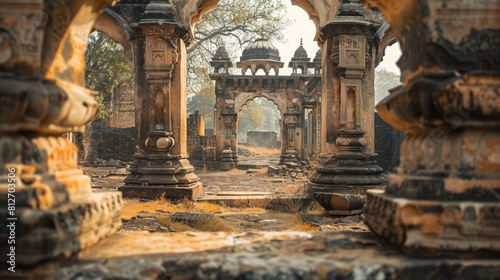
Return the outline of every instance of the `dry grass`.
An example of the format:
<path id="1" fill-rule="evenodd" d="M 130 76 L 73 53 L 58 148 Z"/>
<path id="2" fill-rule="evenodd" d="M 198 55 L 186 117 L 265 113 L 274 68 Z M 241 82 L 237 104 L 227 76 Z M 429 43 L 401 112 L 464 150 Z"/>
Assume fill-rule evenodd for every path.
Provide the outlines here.
<path id="1" fill-rule="evenodd" d="M 294 231 L 307 231 L 314 232 L 321 231 L 321 228 L 317 226 L 308 224 L 306 223 L 302 223 L 302 224 L 294 226 L 291 230 Z"/>
<path id="2" fill-rule="evenodd" d="M 181 222 L 174 222 L 171 218 L 167 216 L 163 216 L 163 217 L 158 218 L 158 221 L 163 225 L 174 229 L 178 231 L 191 231 L 194 229 L 192 228 L 186 224 Z"/>
<path id="3" fill-rule="evenodd" d="M 278 193 L 297 195 L 301 195 L 305 194 L 306 190 L 306 186 L 304 185 L 297 185 L 295 186 L 286 186 L 278 191 L 280 192 Z"/>
<path id="4" fill-rule="evenodd" d="M 154 213 L 158 210 L 162 210 L 168 213 L 172 213 L 175 212 L 180 211 L 177 205 L 173 205 L 169 203 L 159 203 L 155 201 L 151 202 L 139 202 L 139 200 L 125 200 L 122 209 L 122 214 L 120 218 L 128 220 L 138 215 L 140 211 L 146 211 Z"/>
<path id="5" fill-rule="evenodd" d="M 267 212 L 267 210 L 260 208 L 231 208 L 221 205 L 204 202 L 196 202 L 186 199 L 176 204 L 164 199 L 158 199 L 154 201 L 144 202 L 140 202 L 136 199 L 125 199 L 123 205 L 121 219 L 129 220 L 138 215 L 140 211 L 145 211 L 153 213 L 160 211 L 165 213 L 188 212 L 206 214 L 238 213 L 249 214 L 262 214 Z"/>
<path id="6" fill-rule="evenodd" d="M 218 217 L 214 217 L 213 219 L 206 219 L 191 221 L 189 223 L 183 222 L 179 222 L 173 221 L 171 217 L 162 217 L 158 219 L 161 224 L 175 229 L 179 231 L 207 231 L 211 232 L 222 231 L 240 231 L 240 228 L 230 224 L 223 221 Z"/>

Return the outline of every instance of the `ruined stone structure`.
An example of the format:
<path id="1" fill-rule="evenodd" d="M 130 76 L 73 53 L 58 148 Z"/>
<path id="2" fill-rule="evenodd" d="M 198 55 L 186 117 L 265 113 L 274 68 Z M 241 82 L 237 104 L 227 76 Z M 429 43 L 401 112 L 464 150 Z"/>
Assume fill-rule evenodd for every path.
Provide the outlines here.
<path id="1" fill-rule="evenodd" d="M 500 55 L 498 45 L 500 38 L 499 1 L 364 0 L 380 9 L 392 27 L 382 24 L 368 11 L 359 9 L 357 1 L 315 0 L 291 0 L 306 11 L 317 27 L 317 38 L 322 46 L 322 151 L 364 166 L 363 171 L 374 171 L 366 186 L 378 185 L 377 168 L 366 159 L 373 150 L 373 135 L 368 124 L 374 114 L 363 114 L 369 104 L 373 69 L 390 40 L 384 34 L 394 33 L 402 44 L 403 56 L 400 62 L 403 84 L 379 104 L 378 110 L 384 120 L 408 134 L 401 150 L 401 164 L 389 178 L 386 191 L 369 190 L 366 205 L 366 222 L 375 234 L 409 254 L 471 257 L 500 255 L 499 223 L 500 155 L 499 111 Z M 94 93 L 84 88 L 83 55 L 87 38 L 101 10 L 112 3 L 104 0 L 86 1 L 74 0 L 62 6 L 56 1 L 1 1 L 0 6 L 0 107 L 0 219 L 16 224 L 16 264 L 30 265 L 46 260 L 73 254 L 117 230 L 120 225 L 119 213 L 121 201 L 119 193 L 90 193 L 90 179 L 77 168 L 76 147 L 61 134 L 81 130 L 97 113 Z M 191 30 L 203 13 L 217 4 L 217 0 L 175 0 L 171 2 L 126 0 L 108 11 L 100 18 L 117 27 L 115 39 L 122 42 L 134 61 L 137 111 L 137 151 L 132 173 L 122 191 L 129 195 L 154 196 L 161 193 L 194 196 L 201 192 L 201 185 L 186 158 L 186 48 Z M 335 173 L 352 167 L 338 165 L 332 160 L 323 164 L 311 183 L 335 194 Z M 254 86 L 253 76 L 230 81 L 219 75 L 228 86 Z M 224 125 L 238 112 L 229 102 L 225 112 L 218 112 Z M 295 124 L 296 111 L 285 106 L 283 112 L 286 125 Z M 0 230 L 3 245 L 10 231 L 5 225 Z M 8 254 L 2 250 L 2 259 Z"/>
<path id="2" fill-rule="evenodd" d="M 168 2 L 152 0 L 146 6 L 144 2 L 130 1 L 125 1 L 114 7 L 104 16 L 111 17 L 120 25 L 127 38 L 125 45 L 130 47 L 134 63 L 136 99 L 136 123 L 137 137 L 135 160 L 130 169 L 131 173 L 125 180 L 125 185 L 119 188 L 125 196 L 135 196 L 153 198 L 163 195 L 176 198 L 187 197 L 192 198 L 202 194 L 202 185 L 197 177 L 193 172 L 194 168 L 187 159 L 186 102 L 186 43 L 189 43 L 189 31 L 177 24 L 172 5 Z"/>
<path id="3" fill-rule="evenodd" d="M 499 255 L 500 249 L 499 231 L 500 207 L 500 52 L 499 44 L 500 40 L 500 2 L 495 0 L 477 1 L 429 1 L 425 0 L 403 1 L 367 1 L 365 2 L 380 8 L 401 43 L 403 54 L 399 64 L 402 74 L 403 85 L 393 90 L 377 107 L 381 117 L 399 130 L 409 132 L 401 147 L 401 165 L 389 177 L 385 191 L 370 191 L 366 207 L 366 222 L 374 233 L 411 254 L 442 256 L 462 256 Z"/>
<path id="4" fill-rule="evenodd" d="M 197 110 L 194 114 L 190 114 L 188 120 L 188 135 L 187 148 L 189 155 L 190 160 L 209 161 L 216 161 L 216 139 L 215 135 L 206 135 L 204 121 L 204 116 L 200 115 Z"/>
<path id="5" fill-rule="evenodd" d="M 83 56 L 88 36 L 94 22 L 104 7 L 110 5 L 112 1 L 97 1 L 93 2 L 76 0 L 62 6 L 58 2 L 30 1 L 1 1 L 0 6 L 0 103 L 0 216 L 2 226 L 0 230 L 0 258 L 4 268 L 7 254 L 14 254 L 14 266 L 34 264 L 49 259 L 69 256 L 96 243 L 120 228 L 121 193 L 117 192 L 92 193 L 89 177 L 84 175 L 77 165 L 77 147 L 62 134 L 72 132 L 81 132 L 85 126 L 97 113 L 98 105 L 94 98 L 96 93 L 85 88 Z M 7 236 L 15 236 L 15 242 L 7 246 Z"/>
<path id="6" fill-rule="evenodd" d="M 120 128 L 129 128 L 135 126 L 135 90 L 133 82 L 128 82 L 114 89 L 111 98 L 110 103 L 111 113 L 109 117 L 109 127 Z"/>
<path id="7" fill-rule="evenodd" d="M 310 179 L 310 185 L 314 191 L 316 198 L 321 205 L 332 214 L 348 214 L 361 212 L 364 202 L 366 189 L 382 188 L 383 180 L 380 175 L 383 171 L 374 160 L 374 122 L 373 118 L 374 102 L 374 69 L 379 61 L 378 52 L 384 49 L 383 43 L 386 36 L 391 36 L 386 31 L 387 27 L 379 13 L 364 8 L 360 1 L 341 1 L 336 18 L 322 29 L 323 56 L 327 63 L 323 64 L 323 77 L 322 123 L 324 123 L 322 133 L 322 163 L 316 168 L 316 172 Z"/>
<path id="8" fill-rule="evenodd" d="M 272 131 L 248 131 L 247 134 L 247 144 L 251 146 L 260 147 L 270 148 L 273 149 L 278 148 L 280 147 L 280 143 L 278 140 L 278 135 L 276 132 Z"/>
<path id="9" fill-rule="evenodd" d="M 316 109 L 319 105 L 319 96 L 306 92 L 306 85 L 311 79 L 319 77 L 321 66 L 321 60 L 316 59 L 311 62 L 301 43 L 289 65 L 293 72 L 292 76 L 279 76 L 279 69 L 285 65 L 280 59 L 278 50 L 267 39 L 260 38 L 246 47 L 236 67 L 241 68 L 241 75 L 234 75 L 230 73 L 230 69 L 233 65 L 224 46 L 220 46 L 211 62 L 215 72 L 210 75 L 212 79 L 216 81 L 216 121 L 215 125 L 217 140 L 217 158 L 220 162 L 220 170 L 229 170 L 237 166 L 237 131 L 238 113 L 247 102 L 257 97 L 264 97 L 274 102 L 277 106 L 281 114 L 280 136 L 281 150 L 280 163 L 292 162 L 305 158 L 304 141 L 304 116 L 306 107 Z M 255 75 L 260 68 L 264 71 L 265 75 Z M 313 119 L 317 118 L 314 111 L 309 117 Z M 311 139 L 317 135 L 310 132 Z M 252 75 L 245 75 L 248 69 Z M 276 75 L 269 75 L 272 69 Z M 309 68 L 314 72 L 310 73 Z"/>
<path id="10" fill-rule="evenodd" d="M 98 159 L 107 160 L 119 160 L 125 162 L 132 162 L 134 159 L 135 146 L 134 131 L 134 127 L 124 128 L 120 128 L 110 127 L 99 122 L 93 122 L 87 125 L 85 132 L 81 134 L 84 137 L 79 137 L 73 141 L 75 144 L 83 149 L 83 153 L 79 154 L 78 160 L 82 164 L 91 163 Z"/>

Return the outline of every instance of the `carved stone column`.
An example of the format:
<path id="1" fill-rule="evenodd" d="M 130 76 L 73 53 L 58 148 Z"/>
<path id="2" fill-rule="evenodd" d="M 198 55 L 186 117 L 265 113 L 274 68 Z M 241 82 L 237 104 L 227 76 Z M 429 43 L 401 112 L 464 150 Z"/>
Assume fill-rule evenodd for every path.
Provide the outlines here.
<path id="1" fill-rule="evenodd" d="M 136 54 L 138 60 L 143 61 L 143 65 L 135 65 L 142 68 L 140 81 L 136 83 L 139 91 L 139 101 L 136 105 L 137 115 L 136 126 L 138 133 L 138 150 L 135 156 L 135 160 L 130 169 L 131 173 L 125 180 L 126 185 L 119 188 L 123 195 L 129 197 L 155 198 L 161 196 L 169 198 L 196 197 L 202 194 L 203 189 L 198 177 L 194 173 L 194 168 L 187 159 L 186 96 L 186 48 L 184 40 L 188 37 L 187 31 L 176 24 L 171 3 L 157 0 L 152 0 L 146 7 L 144 16 L 139 23 L 133 26 L 137 34 L 141 34 L 136 43 L 142 46 Z"/>
<path id="2" fill-rule="evenodd" d="M 298 153 L 297 144 L 296 144 L 299 140 L 297 136 L 297 131 L 300 125 L 300 112 L 293 106 L 287 108 L 287 111 L 283 115 L 283 126 L 282 133 L 283 131 L 282 140 L 282 153 L 280 156 L 280 164 L 284 164 L 288 162 L 298 162 Z"/>
<path id="3" fill-rule="evenodd" d="M 234 106 L 226 106 L 220 113 L 223 122 L 222 126 L 224 127 L 222 134 L 218 134 L 218 136 L 222 142 L 222 148 L 219 169 L 225 171 L 227 171 L 237 167 L 238 162 L 237 157 L 237 115 L 234 110 Z"/>
<path id="4" fill-rule="evenodd" d="M 76 0 L 67 5 L 60 5 L 55 2 L 51 5 L 43 1 L 1 1 L 0 6 L 0 129 L 0 218 L 2 226 L 0 230 L 0 258 L 4 268 L 6 263 L 18 272 L 20 266 L 30 266 L 46 260 L 70 256 L 96 243 L 119 229 L 120 225 L 121 196 L 119 192 L 92 193 L 89 178 L 77 167 L 77 147 L 62 134 L 70 132 L 82 132 L 84 127 L 97 113 L 98 105 L 94 98 L 97 93 L 84 88 L 84 51 L 91 28 L 99 13 L 110 1 L 82 1 Z"/>
<path id="5" fill-rule="evenodd" d="M 431 1 L 423 0 L 401 1 L 375 1 L 365 1 L 380 8 L 392 26 L 401 44 L 403 54 L 399 63 L 402 73 L 403 85 L 391 91 L 390 95 L 378 104 L 377 109 L 383 119 L 399 129 L 409 133 L 401 148 L 401 165 L 389 176 L 386 191 L 370 191 L 366 205 L 365 222 L 375 234 L 412 255 L 465 257 L 500 256 L 500 45 L 500 2 L 493 0 L 479 1 Z"/>
<path id="6" fill-rule="evenodd" d="M 372 158 L 374 154 L 374 122 L 373 118 L 375 51 L 377 40 L 375 34 L 380 27 L 382 20 L 377 14 L 365 9 L 360 1 L 342 1 L 335 21 L 323 27 L 321 40 L 323 44 L 322 75 L 323 90 L 322 97 L 322 163 L 316 168 L 316 172 L 310 177 L 310 185 L 314 192 L 316 200 L 331 214 L 345 215 L 361 213 L 365 199 L 367 189 L 382 188 L 383 180 L 381 176 L 382 170 Z"/>

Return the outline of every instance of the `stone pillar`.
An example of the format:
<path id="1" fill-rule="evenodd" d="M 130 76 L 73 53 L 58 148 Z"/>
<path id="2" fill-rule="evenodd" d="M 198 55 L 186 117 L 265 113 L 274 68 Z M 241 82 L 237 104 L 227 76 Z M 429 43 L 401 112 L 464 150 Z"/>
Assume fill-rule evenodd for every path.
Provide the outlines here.
<path id="1" fill-rule="evenodd" d="M 298 162 L 298 147 L 300 140 L 298 135 L 301 135 L 301 133 L 297 133 L 301 126 L 300 122 L 301 120 L 300 116 L 300 112 L 293 106 L 287 108 L 287 111 L 283 114 L 283 118 L 282 141 L 282 153 L 280 156 L 280 164 L 284 164 L 290 162 Z"/>
<path id="2" fill-rule="evenodd" d="M 401 165 L 389 176 L 386 191 L 370 191 L 366 205 L 365 222 L 375 234 L 412 255 L 465 257 L 500 256 L 500 86 L 500 22 L 498 18 L 500 11 L 500 3 L 494 0 L 478 1 L 431 1 L 425 0 L 399 1 L 366 1 L 379 7 L 392 26 L 401 44 L 403 54 L 399 64 L 402 74 L 403 85 L 391 91 L 390 95 L 378 104 L 377 109 L 383 119 L 398 129 L 409 133 L 401 146 Z"/>
<path id="3" fill-rule="evenodd" d="M 237 167 L 238 162 L 237 159 L 237 115 L 234 110 L 234 107 L 230 106 L 222 110 L 221 114 L 223 121 L 223 125 L 224 129 L 223 133 L 218 135 L 217 137 L 221 137 L 222 145 L 222 149 L 219 168 L 220 170 L 227 171 Z"/>
<path id="4" fill-rule="evenodd" d="M 101 239 L 120 229 L 121 196 L 119 192 L 92 193 L 89 177 L 84 175 L 77 165 L 77 147 L 62 134 L 70 132 L 82 132 L 85 126 L 97 113 L 98 105 L 94 98 L 97 93 L 85 88 L 84 67 L 84 52 L 93 23 L 101 10 L 112 1 L 83 1 L 75 0 L 69 5 L 60 5 L 55 2 L 33 1 L 1 1 L 0 6 L 0 40 L 2 47 L 0 51 L 0 217 L 2 226 L 0 230 L 0 260 L 5 266 L 7 254 L 15 254 L 6 261 L 15 259 L 14 268 L 17 273 L 20 267 L 29 266 L 52 259 L 68 257 L 96 243 Z"/>
<path id="5" fill-rule="evenodd" d="M 153 0 L 146 7 L 144 16 L 139 23 L 132 25 L 138 35 L 134 43 L 137 47 L 135 55 L 139 82 L 136 82 L 139 100 L 136 104 L 137 148 L 134 161 L 130 169 L 131 174 L 125 179 L 125 185 L 118 189 L 127 197 L 155 198 L 163 195 L 168 198 L 194 198 L 202 194 L 203 189 L 198 177 L 194 173 L 194 168 L 188 161 L 187 149 L 186 70 L 186 48 L 184 40 L 188 39 L 188 32 L 176 24 L 171 3 L 158 0 Z"/>
<path id="6" fill-rule="evenodd" d="M 374 87 L 375 47 L 377 42 L 374 35 L 381 25 L 381 21 L 376 21 L 376 14 L 369 18 L 370 11 L 365 11 L 363 5 L 358 1 L 342 1 L 335 21 L 323 27 L 321 41 L 323 45 L 322 72 L 322 81 L 323 89 L 321 101 L 322 105 L 322 161 L 316 169 L 316 173 L 311 176 L 309 184 L 313 189 L 316 200 L 331 214 L 345 215 L 361 213 L 365 199 L 367 189 L 381 188 L 384 181 L 381 176 L 382 170 L 372 158 L 374 154 Z"/>

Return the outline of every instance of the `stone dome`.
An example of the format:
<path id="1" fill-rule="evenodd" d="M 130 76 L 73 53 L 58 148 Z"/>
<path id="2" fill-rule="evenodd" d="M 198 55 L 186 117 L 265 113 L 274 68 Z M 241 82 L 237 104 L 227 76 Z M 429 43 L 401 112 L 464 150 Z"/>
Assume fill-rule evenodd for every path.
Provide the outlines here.
<path id="1" fill-rule="evenodd" d="M 230 59 L 227 51 L 224 45 L 222 44 L 217 50 L 215 54 L 212 59 L 212 61 L 230 61 Z"/>
<path id="2" fill-rule="evenodd" d="M 266 39 L 262 38 L 256 40 L 244 49 L 241 58 L 240 56 L 240 61 L 255 60 L 280 61 L 279 50 Z"/>
<path id="3" fill-rule="evenodd" d="M 292 61 L 309 61 L 309 59 L 306 51 L 302 43 L 302 38 L 300 44 L 300 45 L 296 50 L 293 57 L 292 56 Z"/>
<path id="4" fill-rule="evenodd" d="M 315 56 L 313 60 L 315 62 L 321 62 L 322 60 L 322 51 L 321 49 L 317 49 L 319 50 L 317 51 Z"/>

